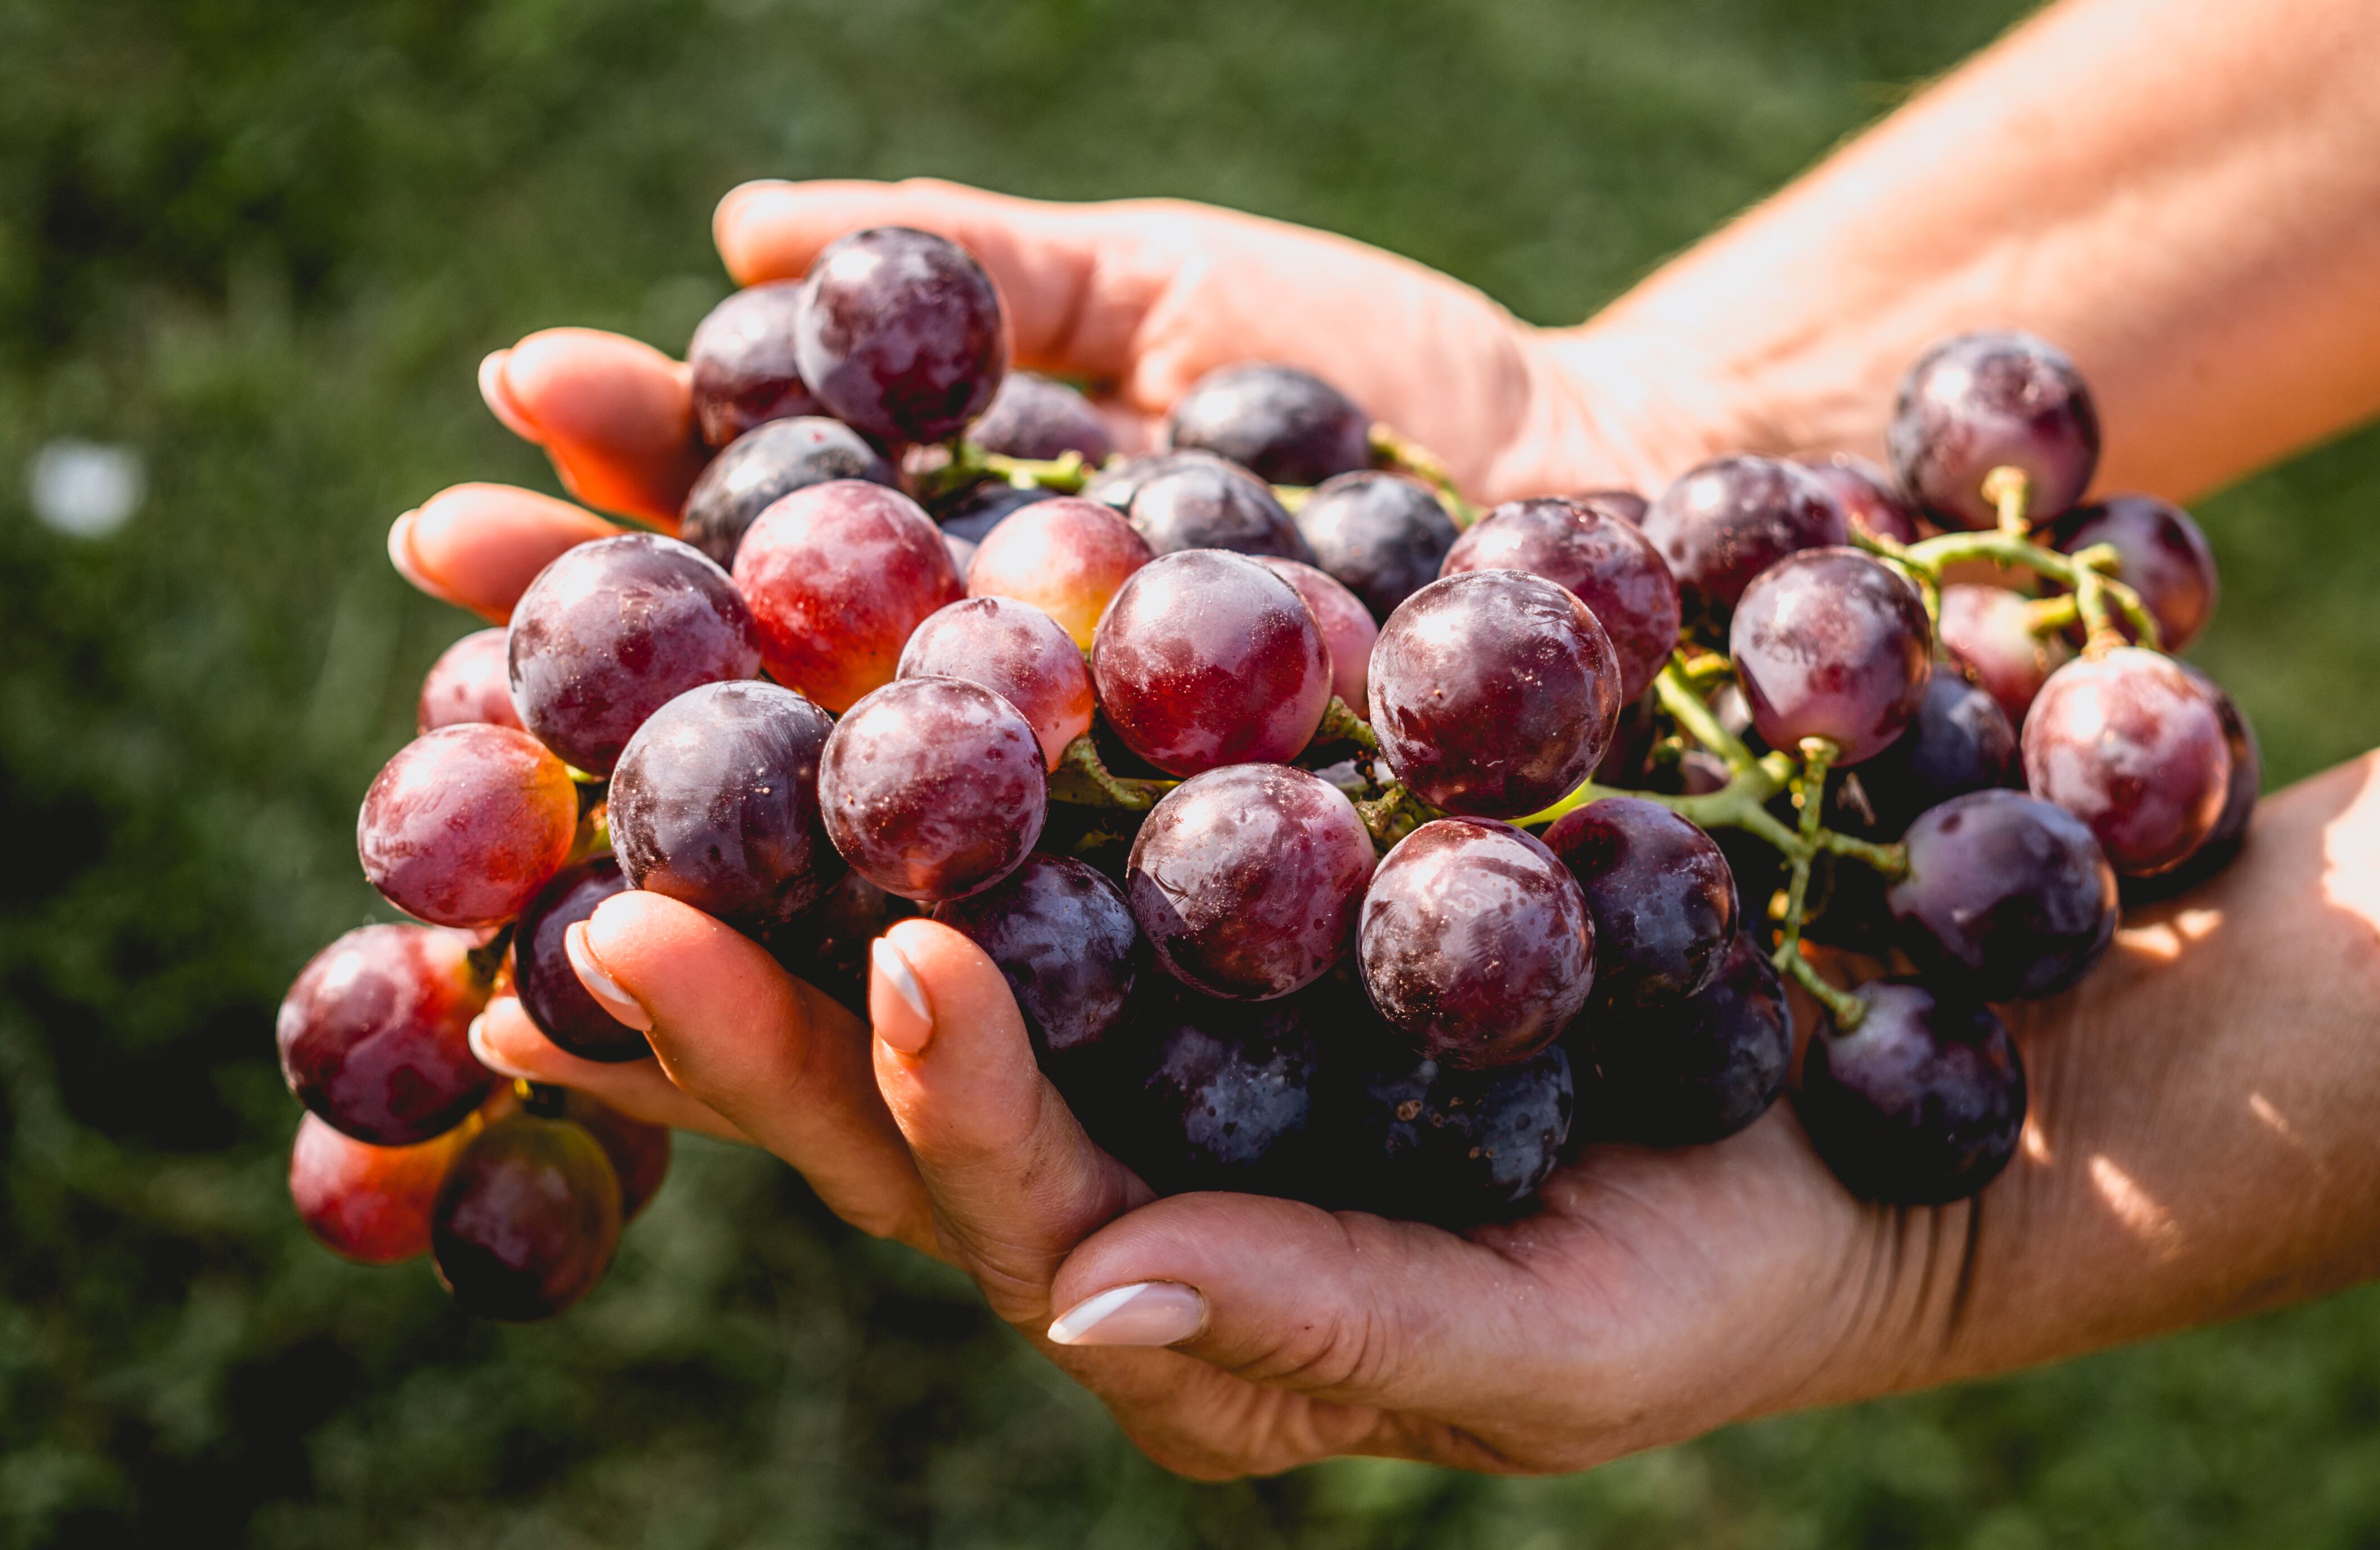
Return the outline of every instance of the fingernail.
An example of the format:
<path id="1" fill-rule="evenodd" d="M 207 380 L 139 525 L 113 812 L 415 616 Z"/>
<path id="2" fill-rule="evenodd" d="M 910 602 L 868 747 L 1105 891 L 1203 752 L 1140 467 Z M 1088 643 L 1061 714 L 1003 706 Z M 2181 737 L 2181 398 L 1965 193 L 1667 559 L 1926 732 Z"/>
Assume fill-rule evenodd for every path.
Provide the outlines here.
<path id="1" fill-rule="evenodd" d="M 502 1076 L 525 1079 L 528 1074 L 499 1057 L 486 1041 L 486 1014 L 482 1013 L 473 1019 L 468 1029 L 468 1042 L 476 1059 L 483 1066 Z"/>
<path id="2" fill-rule="evenodd" d="M 478 372 L 478 384 L 484 401 L 499 421 L 519 436 L 533 443 L 541 443 L 540 433 L 512 395 L 504 374 L 510 353 L 509 348 L 490 352 L 480 363 Z"/>
<path id="3" fill-rule="evenodd" d="M 387 545 L 390 562 L 402 577 L 420 590 L 435 596 L 443 596 L 443 590 L 436 585 L 420 568 L 413 548 L 413 536 L 419 511 L 416 508 L 401 514 L 394 522 L 388 535 Z"/>
<path id="4" fill-rule="evenodd" d="M 1052 1343 L 1067 1346 L 1164 1347 L 1192 1336 L 1206 1326 L 1208 1311 L 1204 1298 L 1196 1288 L 1180 1283 L 1156 1281 L 1125 1285 L 1093 1296 L 1058 1316 L 1047 1333 Z"/>
<path id="5" fill-rule="evenodd" d="M 576 974 L 592 997 L 613 1017 L 626 1026 L 641 1031 L 650 1031 L 654 1025 L 649 1013 L 607 973 L 595 958 L 587 941 L 587 921 L 573 922 L 565 933 L 565 954 Z"/>
<path id="6" fill-rule="evenodd" d="M 871 946 L 871 959 L 878 976 L 889 986 L 915 1020 L 880 1018 L 877 1031 L 887 1045 L 912 1056 L 921 1053 L 931 1038 L 933 1028 L 931 1010 L 922 986 L 909 962 L 891 938 L 878 938 Z"/>

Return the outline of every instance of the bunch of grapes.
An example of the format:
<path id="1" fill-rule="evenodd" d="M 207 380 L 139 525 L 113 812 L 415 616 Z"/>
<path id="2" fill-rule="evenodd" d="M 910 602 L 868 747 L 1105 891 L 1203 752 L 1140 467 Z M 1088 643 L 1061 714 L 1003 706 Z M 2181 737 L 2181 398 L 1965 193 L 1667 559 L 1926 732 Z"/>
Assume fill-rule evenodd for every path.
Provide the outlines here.
<path id="1" fill-rule="evenodd" d="M 1816 1151 L 1852 1192 L 1887 1202 L 1940 1202 L 1980 1190 L 2012 1154 L 2026 1114 L 2024 1070 L 1995 1004 L 2071 988 L 2108 949 L 2122 898 L 2204 877 L 2239 848 L 2258 785 L 2254 737 L 2222 690 L 2167 655 L 2204 627 L 2216 592 L 2208 545 L 2185 512 L 2142 495 L 2082 506 L 2099 452 L 2091 397 L 2065 357 L 2028 336 L 1978 334 L 1938 346 L 1909 373 L 1890 430 L 1891 472 L 1855 458 L 1718 458 L 1659 494 L 1585 491 L 1473 510 L 1430 458 L 1311 373 L 1260 362 L 1212 372 L 1173 407 L 1161 451 L 1120 458 L 1090 402 L 1066 384 L 1012 370 L 997 293 L 968 253 L 928 233 L 881 227 L 831 246 L 805 279 L 745 289 L 705 320 L 689 351 L 698 424 L 717 451 L 671 536 L 639 532 L 582 543 L 545 568 L 501 629 L 458 641 L 423 686 L 420 735 L 372 783 L 358 825 L 367 875 L 415 924 L 353 932 L 307 969 L 281 1013 L 284 1069 L 310 1110 L 292 1170 L 302 1210 L 333 1248 L 377 1260 L 429 1248 L 459 1299 L 503 1318 L 553 1312 L 590 1286 L 666 1160 L 665 1138 L 559 1092 L 496 1094 L 464 1031 L 501 979 L 558 1046 L 596 1061 L 650 1056 L 577 982 L 569 929 L 624 887 L 665 893 L 745 932 L 795 971 L 860 1008 L 868 940 L 921 911 L 972 938 L 1007 976 L 1046 1074 L 1095 1137 L 1160 1190 L 1249 1190 L 1461 1227 L 1522 1211 L 1561 1160 L 1590 1141 L 1706 1145 L 1749 1126 L 1786 1092 L 1798 1051 L 1789 982 L 1823 1010 L 1791 1098 Z"/>

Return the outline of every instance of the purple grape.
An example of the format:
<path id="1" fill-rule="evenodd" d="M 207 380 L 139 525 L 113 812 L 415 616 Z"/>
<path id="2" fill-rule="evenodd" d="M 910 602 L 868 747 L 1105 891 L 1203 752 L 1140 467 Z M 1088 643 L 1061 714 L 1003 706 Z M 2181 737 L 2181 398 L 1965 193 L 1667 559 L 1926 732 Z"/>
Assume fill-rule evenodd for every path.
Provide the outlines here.
<path id="1" fill-rule="evenodd" d="M 1121 889 L 1082 860 L 1035 853 L 1002 881 L 977 894 L 936 906 L 934 919 L 971 938 L 1002 969 L 1042 1057 L 1061 1059 L 1101 1045 L 1120 1027 L 1130 1006 L 1141 956 L 1135 922 Z"/>
<path id="2" fill-rule="evenodd" d="M 1158 474 L 1190 466 L 1238 467 L 1225 459 L 1202 451 L 1142 453 L 1115 461 L 1088 477 L 1080 494 L 1082 497 L 1106 506 L 1120 514 L 1126 512 L 1143 482 Z"/>
<path id="3" fill-rule="evenodd" d="M 1609 518 L 1615 518 L 1641 529 L 1651 504 L 1640 494 L 1633 490 L 1613 488 L 1575 492 L 1562 497 Z"/>
<path id="4" fill-rule="evenodd" d="M 937 443 L 952 437 L 989 407 L 1009 364 L 1009 348 L 1000 299 L 981 267 L 964 249 L 941 237 L 907 227 L 869 228 L 838 238 L 817 256 L 805 281 L 796 329 L 797 359 L 802 377 L 835 417 L 884 442 Z"/>
<path id="5" fill-rule="evenodd" d="M 519 716 L 511 701 L 506 665 L 506 630 L 495 627 L 464 636 L 443 651 L 426 676 L 417 702 L 417 733 L 425 733 L 444 726 L 473 723 L 483 723 L 520 729 Z"/>
<path id="6" fill-rule="evenodd" d="M 1984 1001 L 2001 1001 L 2054 995 L 2078 983 L 2105 957 L 2119 920 L 2115 876 L 2086 826 L 2060 808 L 2012 791 L 1994 789 L 1956 797 L 1922 814 L 1907 832 L 1909 872 L 1888 886 L 1886 897 L 1904 948 L 1927 976 Z"/>
<path id="7" fill-rule="evenodd" d="M 2072 655 L 2055 633 L 2041 635 L 2033 629 L 2028 599 L 2018 593 L 1990 585 L 1953 584 L 1941 590 L 1937 634 L 1945 653 L 1991 693 L 2012 725 L 2021 726 L 2044 682 Z"/>
<path id="8" fill-rule="evenodd" d="M 1621 697 L 1631 702 L 1644 695 L 1677 647 L 1682 608 L 1677 587 L 1657 549 L 1634 526 L 1578 502 L 1548 497 L 1510 502 L 1495 508 L 1457 540 L 1442 564 L 1443 576 L 1488 569 L 1521 569 L 1558 582 L 1585 604 L 1609 636 L 1621 673 Z"/>
<path id="9" fill-rule="evenodd" d="M 898 474 L 887 460 L 849 427 L 829 418 L 803 417 L 770 421 L 735 441 L 707 466 L 688 494 L 681 517 L 680 537 L 730 569 L 746 532 L 763 511 L 787 494 L 826 482 L 849 479 L 897 488 Z"/>
<path id="10" fill-rule="evenodd" d="M 1379 863 L 1362 906 L 1357 949 L 1364 981 L 1375 1007 L 1424 1054 L 1453 1066 L 1473 1068 L 1518 1063 L 1548 1044 L 1585 1005 L 1593 985 L 1596 939 L 1580 885 L 1546 845 L 1511 825 L 1473 817 L 1427 822 L 1401 841 Z"/>
<path id="11" fill-rule="evenodd" d="M 1377 621 L 1383 621 L 1411 594 L 1439 576 L 1440 564 L 1459 534 L 1442 505 L 1425 485 L 1394 473 L 1366 470 L 1337 475 L 1315 489 L 1294 516 L 1295 523 L 1316 555 L 1316 565 L 1360 598 Z"/>
<path id="12" fill-rule="evenodd" d="M 518 1323 L 551 1317 L 574 1304 L 599 1282 L 614 1253 L 623 1221 L 621 1188 L 615 1167 L 591 1131 L 575 1121 L 518 1112 L 490 1125 L 457 1156 L 440 1190 L 432 1214 L 432 1254 L 440 1278 L 463 1308 L 479 1316 Z"/>
<path id="13" fill-rule="evenodd" d="M 1666 562 L 1679 587 L 1718 614 L 1731 609 L 1755 578 L 1788 555 L 1803 550 L 1844 545 L 1850 539 L 1847 515 L 1819 476 L 1800 465 L 1752 455 L 1736 455 L 1707 461 L 1677 479 L 1650 506 L 1641 528 Z"/>
<path id="14" fill-rule="evenodd" d="M 704 439 L 712 447 L 725 446 L 764 422 L 821 413 L 820 406 L 802 382 L 795 358 L 795 331 L 802 286 L 796 281 L 761 283 L 730 294 L 700 322 L 686 354 L 696 416 Z"/>
<path id="15" fill-rule="evenodd" d="M 1070 385 L 1038 373 L 1013 370 L 1004 377 L 985 411 L 966 430 L 967 438 L 989 452 L 1032 460 L 1054 460 L 1072 451 L 1094 469 L 1107 460 L 1114 448 L 1105 425 L 1087 399 Z"/>
<path id="16" fill-rule="evenodd" d="M 1161 967 L 1195 989 L 1220 997 L 1257 1000 L 1279 997 L 1312 982 L 1335 966 L 1347 951 L 1376 857 L 1370 836 L 1350 799 L 1337 788 L 1305 771 L 1278 765 L 1239 764 L 1200 773 L 1163 797 L 1148 813 L 1132 846 L 1125 882 L 1133 913 Z"/>
<path id="17" fill-rule="evenodd" d="M 1924 700 L 1931 671 L 1931 628 L 1917 590 L 1884 563 L 1853 548 L 1824 548 L 1791 555 L 1763 572 L 1742 595 L 1730 631 L 1730 656 L 1751 708 L 1754 724 L 1769 746 L 1791 751 L 1807 738 L 1825 738 L 1838 745 L 1838 764 L 1854 765 L 1883 751 L 1900 736 Z"/>
<path id="18" fill-rule="evenodd" d="M 1621 671 L 1608 635 L 1585 604 L 1556 583 L 1517 570 L 1493 570 L 1451 576 L 1420 590 L 1383 627 L 1371 661 L 1371 722 L 1389 766 L 1422 799 L 1450 812 L 1512 818 L 1536 812 L 1571 791 L 1599 764 L 1612 741 L 1621 703 Z"/>
<path id="19" fill-rule="evenodd" d="M 1916 543 L 1921 536 L 1917 515 L 1888 471 L 1864 458 L 1840 452 L 1822 457 L 1812 456 L 1795 459 L 1820 478 L 1843 508 L 1852 531 L 1903 545 Z"/>
<path id="20" fill-rule="evenodd" d="M 892 897 L 856 872 L 846 871 L 817 904 L 782 925 L 761 931 L 758 939 L 782 966 L 862 1018 L 867 1018 L 870 945 L 895 921 L 919 913 L 913 901 Z"/>
<path id="21" fill-rule="evenodd" d="M 377 1146 L 407 1146 L 437 1137 L 468 1118 L 496 1080 L 471 1053 L 467 1031 L 486 1003 L 490 987 L 469 964 L 473 939 L 464 932 L 385 923 L 351 930 L 322 949 L 302 970 L 279 1008 L 275 1031 L 282 1070 L 290 1091 L 310 1110 L 346 1136 Z"/>
<path id="22" fill-rule="evenodd" d="M 2206 839 L 2222 815 L 2228 797 L 2232 763 L 2222 721 L 2212 695 L 2166 656 L 2127 646 L 2070 664 L 2050 677 L 2024 724 L 2021 739 L 2028 786 L 2034 796 L 2055 803 L 2084 821 L 2119 873 L 2151 875 L 2178 867 Z"/>
<path id="23" fill-rule="evenodd" d="M 2096 468 L 2101 434 L 2092 396 L 2068 356 L 2029 334 L 1985 332 L 1957 336 L 1930 348 L 1902 380 L 1887 437 L 1888 454 L 1900 487 L 1943 527 L 1983 531 L 1998 524 L 1997 506 L 1983 491 L 1983 483 L 1996 467 L 2013 466 L 2030 475 L 2029 519 L 2041 524 L 2070 508 L 2083 494 Z"/>
<path id="24" fill-rule="evenodd" d="M 512 946 L 515 989 L 525 1013 L 558 1047 L 584 1058 L 610 1062 L 634 1061 L 653 1053 L 643 1033 L 615 1019 L 585 988 L 566 957 L 565 937 L 569 925 L 588 920 L 602 901 L 625 890 L 627 884 L 615 859 L 598 856 L 563 870 L 535 898 L 518 920 Z"/>
<path id="25" fill-rule="evenodd" d="M 1795 1042 L 1791 1015 L 1779 972 L 1750 934 L 1732 936 L 1710 982 L 1682 1004 L 1657 1009 L 1599 1011 L 1581 1020 L 1564 1038 L 1580 1075 L 1583 1122 L 1594 1136 L 1664 1147 L 1706 1144 L 1733 1135 L 1765 1114 L 1785 1088 Z"/>
<path id="26" fill-rule="evenodd" d="M 1292 519 L 1265 483 L 1241 469 L 1212 458 L 1184 458 L 1141 480 L 1125 510 L 1126 517 L 1157 555 L 1196 549 L 1220 549 L 1253 555 L 1270 555 L 1311 564 L 1316 556 Z"/>
<path id="27" fill-rule="evenodd" d="M 1172 448 L 1208 450 L 1238 463 L 1269 483 L 1310 487 L 1336 475 L 1370 467 L 1369 418 L 1340 391 L 1312 374 L 1289 365 L 1251 362 L 1219 368 L 1199 378 L 1174 406 L 1167 423 L 1167 442 Z"/>
<path id="28" fill-rule="evenodd" d="M 986 482 L 974 486 L 941 516 L 941 530 L 946 539 L 956 539 L 977 545 L 1012 514 L 1028 505 L 1059 497 L 1057 492 L 1040 487 L 1023 488 L 1002 482 Z"/>
<path id="29" fill-rule="evenodd" d="M 2255 731 L 2230 695 L 2192 665 L 2177 661 L 2177 665 L 2206 691 L 2216 705 L 2229 752 L 2231 772 L 2222 813 L 2205 839 L 2180 866 L 2153 878 L 2124 877 L 2119 880 L 2125 903 L 2144 903 L 2179 895 L 2223 871 L 2239 855 L 2259 797 L 2262 774 L 2261 749 Z"/>
<path id="30" fill-rule="evenodd" d="M 2027 1110 L 2026 1080 L 2017 1047 L 2000 1019 L 1983 1003 L 1944 996 L 1915 980 L 1871 981 L 1852 993 L 1865 1006 L 1865 1017 L 1849 1034 L 1822 1027 L 1806 1053 L 1795 1106 L 1816 1151 L 1848 1190 L 1864 1199 L 1900 1204 L 1939 1204 L 1976 1193 L 2002 1170 L 2016 1148 Z"/>
<path id="31" fill-rule="evenodd" d="M 1325 1044 L 1323 1082 L 1317 1091 L 1313 1149 L 1337 1177 L 1330 1203 L 1461 1228 L 1508 1215 L 1531 1198 L 1558 1165 L 1572 1129 L 1575 1101 L 1571 1059 L 1558 1044 L 1518 1063 L 1483 1071 L 1461 1070 L 1413 1054 L 1395 1041 L 1394 1031 L 1372 1024 Z"/>
<path id="32" fill-rule="evenodd" d="M 2016 784 L 2022 768 L 2017 733 L 1998 702 L 1982 688 L 1938 665 L 1908 727 L 1892 744 L 1865 762 L 1830 797 L 1830 812 L 1840 812 L 1840 795 L 1854 781 L 1865 809 L 1850 824 L 1829 820 L 1833 827 L 1864 830 L 1879 838 L 1898 838 L 1917 815 L 1955 796 Z"/>
<path id="33" fill-rule="evenodd" d="M 923 621 L 902 652 L 895 677 L 946 677 L 975 682 L 1001 695 L 1033 726 L 1050 769 L 1056 770 L 1067 745 L 1089 729 L 1094 713 L 1093 690 L 1083 654 L 1055 619 L 1030 604 L 1004 597 L 978 597 L 949 604 Z"/>
<path id="34" fill-rule="evenodd" d="M 2121 558 L 2116 577 L 2134 590 L 2157 625 L 2163 651 L 2179 652 L 2196 639 L 2213 615 L 2218 594 L 2218 580 L 2213 552 L 2203 531 L 2188 513 L 2166 501 L 2143 494 L 2118 494 L 2092 506 L 2069 511 L 2056 522 L 2050 538 L 2058 549 L 2070 555 L 2098 543 L 2113 544 Z M 2130 625 L 2119 612 L 2115 622 L 2129 634 Z"/>
<path id="35" fill-rule="evenodd" d="M 623 756 L 610 789 L 609 818 L 613 847 L 630 886 L 668 896 L 747 931 L 764 934 L 817 904 L 843 873 L 844 862 L 829 841 L 820 792 L 820 764 L 832 725 L 824 712 L 805 697 L 773 684 L 751 682 L 704 686 L 671 702 L 646 723 Z"/>
<path id="36" fill-rule="evenodd" d="M 1724 953 L 1736 935 L 1735 884 L 1718 845 L 1698 826 L 1657 802 L 1633 798 L 1608 798 L 1572 811 L 1545 832 L 1544 842 L 1578 881 L 1594 926 L 1596 1000 L 1598 1007 L 1667 1008 L 1704 990 L 1718 974 Z"/>
<path id="37" fill-rule="evenodd" d="M 1041 750 L 1030 723 L 1001 696 L 974 683 L 944 677 L 899 679 L 854 704 L 827 738 L 819 775 L 828 835 L 852 867 L 890 893 L 929 903 L 958 898 L 990 886 L 1019 865 L 1040 834 L 1046 813 L 1047 782 Z"/>
<path id="38" fill-rule="evenodd" d="M 631 533 L 579 544 L 541 570 L 516 607 L 509 626 L 508 658 L 511 691 L 524 726 L 569 763 L 590 774 L 608 775 L 635 730 L 660 707 L 698 684 L 757 677 L 762 661 L 753 617 L 724 570 L 690 545 L 654 534 Z"/>

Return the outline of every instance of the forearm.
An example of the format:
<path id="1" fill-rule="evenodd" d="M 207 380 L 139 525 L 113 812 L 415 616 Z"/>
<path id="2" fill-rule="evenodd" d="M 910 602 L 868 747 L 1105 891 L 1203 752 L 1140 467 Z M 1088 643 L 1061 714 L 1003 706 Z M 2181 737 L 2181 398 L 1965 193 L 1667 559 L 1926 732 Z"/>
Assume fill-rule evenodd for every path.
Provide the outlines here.
<path id="1" fill-rule="evenodd" d="M 1583 364 L 1580 379 L 1608 384 L 1614 364 L 1643 378 L 1645 402 L 1621 406 L 1656 480 L 1715 450 L 1877 449 L 1897 377 L 1937 337 L 1978 327 L 2023 327 L 2067 348 L 2095 388 L 2107 444 L 2100 483 L 2188 496 L 2380 412 L 2380 31 L 2368 0 L 2070 0 L 2026 24 L 1770 201 L 1677 261 L 1557 347 Z"/>

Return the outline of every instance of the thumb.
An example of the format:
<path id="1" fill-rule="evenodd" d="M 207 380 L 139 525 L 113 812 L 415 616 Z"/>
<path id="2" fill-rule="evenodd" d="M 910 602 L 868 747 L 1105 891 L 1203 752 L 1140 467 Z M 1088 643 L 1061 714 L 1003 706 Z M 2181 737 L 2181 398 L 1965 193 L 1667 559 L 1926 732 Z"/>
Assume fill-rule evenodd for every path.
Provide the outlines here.
<path id="1" fill-rule="evenodd" d="M 579 499 L 600 509 L 638 517 L 674 531 L 684 499 L 707 458 L 694 422 L 691 390 L 686 368 L 652 347 L 625 336 L 584 328 L 554 328 L 529 335 L 514 347 L 488 356 L 479 371 L 481 392 L 491 409 L 510 430 L 546 449 L 565 486 Z"/>

